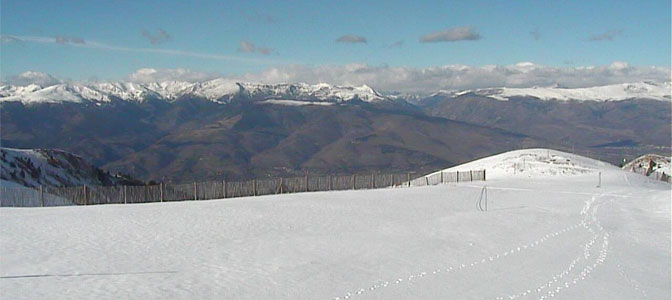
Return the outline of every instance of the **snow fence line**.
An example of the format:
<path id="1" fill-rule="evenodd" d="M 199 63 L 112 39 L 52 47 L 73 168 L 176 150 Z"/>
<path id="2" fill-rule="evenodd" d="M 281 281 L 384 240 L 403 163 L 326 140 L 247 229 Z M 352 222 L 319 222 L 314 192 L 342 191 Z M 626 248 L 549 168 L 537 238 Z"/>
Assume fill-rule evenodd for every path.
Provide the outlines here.
<path id="1" fill-rule="evenodd" d="M 210 200 L 228 198 L 304 192 L 371 189 L 403 187 L 425 186 L 457 182 L 482 181 L 486 179 L 484 170 L 473 170 L 475 171 L 440 172 L 411 179 L 411 173 L 401 174 L 377 174 L 363 175 L 359 174 L 331 176 L 309 176 L 285 178 L 257 179 L 242 181 L 217 181 L 197 182 L 185 184 L 172 184 L 162 183 L 155 185 L 133 186 L 99 186 L 53 187 L 41 186 L 37 188 L 23 187 L 0 187 L 0 207 L 40 207 L 53 206 L 139 203 Z"/>

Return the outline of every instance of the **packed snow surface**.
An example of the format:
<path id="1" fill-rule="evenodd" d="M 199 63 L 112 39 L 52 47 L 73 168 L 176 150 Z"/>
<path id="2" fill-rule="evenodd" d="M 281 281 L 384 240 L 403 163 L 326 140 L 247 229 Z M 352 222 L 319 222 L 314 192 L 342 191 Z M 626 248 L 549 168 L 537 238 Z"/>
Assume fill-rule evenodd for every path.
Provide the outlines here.
<path id="1" fill-rule="evenodd" d="M 407 188 L 290 194 L 209 201 L 49 208 L 0 208 L 0 299 L 421 299 L 670 299 L 670 185 L 588 159 L 557 153 L 574 164 L 574 172 L 538 172 L 531 176 L 503 171 L 485 181 Z M 522 151 L 480 161 L 487 170 L 497 170 L 502 158 L 542 154 L 542 149 Z M 477 211 L 476 204 L 487 193 L 488 211 Z M 601 187 L 597 187 L 599 172 L 602 177 Z M 501 162 L 503 170 L 511 162 Z"/>

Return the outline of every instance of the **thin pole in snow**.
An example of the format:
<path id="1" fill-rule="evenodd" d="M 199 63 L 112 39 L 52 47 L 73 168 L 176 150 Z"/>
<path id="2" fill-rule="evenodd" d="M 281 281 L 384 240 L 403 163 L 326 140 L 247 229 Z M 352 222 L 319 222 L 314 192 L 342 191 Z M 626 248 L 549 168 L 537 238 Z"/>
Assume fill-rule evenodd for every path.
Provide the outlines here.
<path id="1" fill-rule="evenodd" d="M 44 194 L 43 185 L 40 185 L 40 206 L 43 207 L 44 207 Z"/>

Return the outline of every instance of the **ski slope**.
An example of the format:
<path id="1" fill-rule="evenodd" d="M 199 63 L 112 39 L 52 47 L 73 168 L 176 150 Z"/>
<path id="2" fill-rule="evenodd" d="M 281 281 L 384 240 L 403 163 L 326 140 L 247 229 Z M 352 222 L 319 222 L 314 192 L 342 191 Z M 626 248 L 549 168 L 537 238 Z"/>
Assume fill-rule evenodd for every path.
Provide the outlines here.
<path id="1" fill-rule="evenodd" d="M 410 188 L 306 193 L 194 202 L 42 208 L 0 208 L 0 299 L 466 299 L 670 299 L 670 185 L 587 158 L 551 151 L 562 163 L 552 163 L 545 148 L 510 152 L 469 163 L 488 169 L 488 181 Z M 475 209 L 483 188 L 487 186 L 488 212 Z M 525 166 L 509 169 L 525 159 Z M 599 171 L 602 185 L 597 187 Z"/>

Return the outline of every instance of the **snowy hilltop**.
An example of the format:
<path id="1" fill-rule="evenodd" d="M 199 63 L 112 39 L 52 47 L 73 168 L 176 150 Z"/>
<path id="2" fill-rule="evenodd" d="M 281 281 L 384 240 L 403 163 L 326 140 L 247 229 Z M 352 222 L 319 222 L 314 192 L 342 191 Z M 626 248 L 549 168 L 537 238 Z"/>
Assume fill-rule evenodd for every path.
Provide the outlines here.
<path id="1" fill-rule="evenodd" d="M 562 176 L 577 175 L 602 171 L 610 171 L 619 170 L 616 166 L 597 160 L 574 154 L 550 149 L 522 149 L 503 153 L 480 159 L 443 170 L 445 172 L 465 171 L 486 169 L 486 175 L 488 179 L 495 178 L 508 177 L 513 175 L 530 176 Z"/>
<path id="2" fill-rule="evenodd" d="M 654 154 L 648 154 L 637 158 L 634 160 L 626 164 L 622 168 L 624 170 L 651 177 L 655 179 L 672 183 L 671 159 L 672 158 Z"/>

